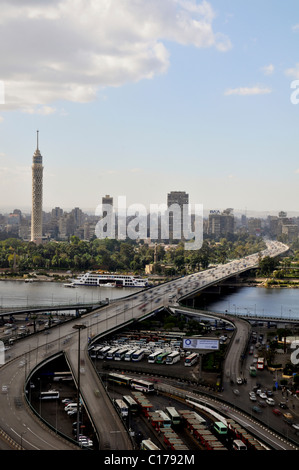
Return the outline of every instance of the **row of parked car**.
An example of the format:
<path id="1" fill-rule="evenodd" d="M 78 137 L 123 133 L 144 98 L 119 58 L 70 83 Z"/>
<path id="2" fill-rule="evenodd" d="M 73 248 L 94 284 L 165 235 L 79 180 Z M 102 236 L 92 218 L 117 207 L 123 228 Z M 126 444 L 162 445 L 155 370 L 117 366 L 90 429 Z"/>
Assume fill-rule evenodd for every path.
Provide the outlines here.
<path id="1" fill-rule="evenodd" d="M 76 415 L 77 415 L 77 403 L 75 402 L 71 399 L 66 398 L 62 400 L 62 402 L 65 410 L 69 416 Z M 79 434 L 78 438 L 78 442 L 81 447 L 89 447 L 89 448 L 93 447 L 93 441 L 89 438 L 83 434 Z M 77 422 L 74 422 L 72 426 L 73 426 L 73 434 L 77 436 Z M 82 427 L 82 423 L 79 422 L 79 428 L 81 431 Z"/>

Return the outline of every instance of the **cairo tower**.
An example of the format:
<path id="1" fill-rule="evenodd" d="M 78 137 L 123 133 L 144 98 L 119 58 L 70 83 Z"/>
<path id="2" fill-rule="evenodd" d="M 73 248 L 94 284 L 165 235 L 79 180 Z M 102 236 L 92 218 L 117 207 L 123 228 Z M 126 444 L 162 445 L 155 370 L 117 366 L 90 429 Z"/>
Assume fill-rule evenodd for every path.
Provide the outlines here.
<path id="1" fill-rule="evenodd" d="M 39 149 L 38 134 L 39 131 L 37 131 L 37 147 L 35 152 L 33 156 L 32 173 L 32 203 L 31 226 L 31 241 L 38 243 L 42 243 L 42 219 L 43 187 L 43 175 L 42 156 Z"/>

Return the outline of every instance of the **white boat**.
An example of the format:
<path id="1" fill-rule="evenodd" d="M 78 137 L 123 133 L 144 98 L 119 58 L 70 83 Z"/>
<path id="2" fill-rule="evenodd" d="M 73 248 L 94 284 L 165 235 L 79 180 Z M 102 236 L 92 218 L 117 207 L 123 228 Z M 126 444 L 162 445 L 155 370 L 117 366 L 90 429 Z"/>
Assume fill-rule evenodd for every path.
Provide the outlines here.
<path id="1" fill-rule="evenodd" d="M 96 273 L 88 272 L 78 276 L 78 278 L 71 283 L 75 286 L 81 285 L 82 286 L 121 287 L 134 287 L 143 288 L 149 286 L 148 280 L 143 278 L 132 275 L 109 274 L 101 273 Z"/>
<path id="2" fill-rule="evenodd" d="M 71 288 L 75 288 L 75 286 L 73 282 L 69 283 L 65 283 L 64 286 L 64 287 Z"/>

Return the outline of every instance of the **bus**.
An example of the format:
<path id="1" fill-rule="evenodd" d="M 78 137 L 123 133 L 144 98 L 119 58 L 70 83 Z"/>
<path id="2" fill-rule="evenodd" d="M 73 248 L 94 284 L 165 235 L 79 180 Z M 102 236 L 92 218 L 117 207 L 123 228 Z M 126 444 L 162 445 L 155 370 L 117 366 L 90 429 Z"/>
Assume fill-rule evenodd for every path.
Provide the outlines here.
<path id="1" fill-rule="evenodd" d="M 138 411 L 138 403 L 129 395 L 124 395 L 123 398 L 123 400 L 128 407 L 129 411 L 132 413 L 137 413 Z"/>
<path id="2" fill-rule="evenodd" d="M 174 364 L 180 361 L 180 353 L 177 351 L 172 351 L 166 358 L 166 364 Z"/>
<path id="3" fill-rule="evenodd" d="M 43 400 L 54 400 L 59 399 L 60 396 L 59 391 L 54 390 L 50 390 L 46 392 L 41 392 L 40 395 L 40 399 Z"/>
<path id="4" fill-rule="evenodd" d="M 166 407 L 166 410 L 165 410 L 167 414 L 171 420 L 171 424 L 175 426 L 180 425 L 181 421 L 181 418 L 179 414 L 174 407 Z"/>
<path id="5" fill-rule="evenodd" d="M 238 439 L 233 441 L 233 450 L 247 450 L 247 447 L 242 440 Z"/>
<path id="6" fill-rule="evenodd" d="M 157 451 L 161 449 L 160 448 L 154 444 L 151 440 L 152 439 L 146 439 L 147 440 L 143 440 L 141 443 L 140 449 L 143 450 Z"/>
<path id="7" fill-rule="evenodd" d="M 116 383 L 119 385 L 122 385 L 129 386 L 131 382 L 131 378 L 122 374 L 110 373 L 107 375 L 107 379 L 109 382 Z"/>
<path id="8" fill-rule="evenodd" d="M 71 371 L 68 371 L 64 372 L 54 372 L 54 374 L 53 381 L 57 382 L 68 381 L 74 380 L 73 379 Z"/>
<path id="9" fill-rule="evenodd" d="M 157 410 L 157 412 L 163 420 L 163 427 L 166 428 L 170 428 L 171 426 L 171 419 L 165 412 L 161 410 Z"/>
<path id="10" fill-rule="evenodd" d="M 222 435 L 226 435 L 227 433 L 227 427 L 223 422 L 219 421 L 218 421 L 214 423 L 214 430 L 215 430 L 217 434 Z"/>
<path id="11" fill-rule="evenodd" d="M 133 353 L 132 356 L 131 360 L 134 362 L 137 362 L 142 360 L 145 354 L 145 350 L 143 349 L 139 349 Z"/>
<path id="12" fill-rule="evenodd" d="M 196 362 L 197 364 L 198 359 L 198 355 L 195 353 L 193 353 L 189 355 L 185 358 L 184 365 L 187 366 L 191 366 L 195 364 Z"/>
<path id="13" fill-rule="evenodd" d="M 131 379 L 131 388 L 135 390 L 138 390 L 142 392 L 149 393 L 154 391 L 154 385 L 152 382 L 148 382 L 143 380 L 136 379 L 132 378 L 134 379 Z"/>
<path id="14" fill-rule="evenodd" d="M 97 357 L 98 352 L 104 347 L 102 346 L 98 345 L 96 346 L 92 346 L 89 350 L 89 354 L 91 359 L 96 359 Z"/>
<path id="15" fill-rule="evenodd" d="M 114 402 L 116 409 L 121 417 L 127 417 L 128 415 L 128 407 L 122 399 L 115 399 Z"/>
<path id="16" fill-rule="evenodd" d="M 110 346 L 106 346 L 104 347 L 100 350 L 99 350 L 97 354 L 97 358 L 101 359 L 105 359 L 107 355 L 108 351 L 112 348 Z"/>
<path id="17" fill-rule="evenodd" d="M 124 358 L 125 361 L 131 361 L 132 357 L 132 356 L 137 350 L 137 348 L 133 349 L 131 349 L 126 352 Z"/>
<path id="18" fill-rule="evenodd" d="M 257 369 L 259 370 L 263 370 L 264 368 L 265 362 L 264 358 L 260 357 L 257 360 Z"/>
<path id="19" fill-rule="evenodd" d="M 107 353 L 106 358 L 107 360 L 111 360 L 115 358 L 114 357 L 116 353 L 120 348 L 116 347 L 115 348 L 111 348 Z"/>
<path id="20" fill-rule="evenodd" d="M 163 351 L 164 350 L 157 350 L 155 351 L 148 356 L 148 363 L 155 363 L 157 358 Z"/>
<path id="21" fill-rule="evenodd" d="M 119 361 L 124 359 L 125 357 L 125 355 L 128 350 L 128 348 L 122 348 L 120 349 L 115 353 L 114 360 Z"/>
<path id="22" fill-rule="evenodd" d="M 162 353 L 157 356 L 156 361 L 157 364 L 161 364 L 166 362 L 166 359 L 169 353 L 170 352 L 163 351 Z"/>

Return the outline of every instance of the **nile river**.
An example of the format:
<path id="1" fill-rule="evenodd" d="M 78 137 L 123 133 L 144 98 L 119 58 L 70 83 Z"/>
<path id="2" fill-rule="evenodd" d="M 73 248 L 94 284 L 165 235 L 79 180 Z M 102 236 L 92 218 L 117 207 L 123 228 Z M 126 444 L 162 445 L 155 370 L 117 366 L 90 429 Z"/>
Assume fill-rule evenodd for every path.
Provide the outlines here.
<path id="1" fill-rule="evenodd" d="M 85 287 L 81 286 L 74 288 L 68 288 L 64 287 L 63 283 L 55 282 L 40 282 L 26 283 L 23 281 L 12 281 L 6 280 L 0 282 L 0 307 L 5 308 L 40 306 L 70 305 L 84 303 L 97 303 L 108 298 L 110 300 L 120 298 L 132 294 L 138 290 L 126 288 L 126 289 L 103 287 Z M 280 318 L 290 318 L 299 319 L 299 289 L 248 287 L 242 287 L 235 290 L 232 293 L 222 296 L 217 297 L 203 306 L 208 310 L 220 313 L 226 312 L 231 314 L 252 316 L 259 315 Z"/>
<path id="2" fill-rule="evenodd" d="M 139 289 L 124 288 L 98 287 L 89 287 L 79 286 L 75 288 L 66 288 L 63 283 L 42 281 L 27 283 L 15 280 L 13 281 L 6 280 L 0 282 L 0 307 L 5 308 L 41 306 L 69 305 L 87 303 L 98 303 L 108 298 L 112 300 L 131 294 Z"/>

